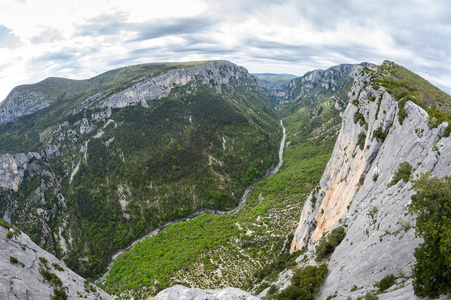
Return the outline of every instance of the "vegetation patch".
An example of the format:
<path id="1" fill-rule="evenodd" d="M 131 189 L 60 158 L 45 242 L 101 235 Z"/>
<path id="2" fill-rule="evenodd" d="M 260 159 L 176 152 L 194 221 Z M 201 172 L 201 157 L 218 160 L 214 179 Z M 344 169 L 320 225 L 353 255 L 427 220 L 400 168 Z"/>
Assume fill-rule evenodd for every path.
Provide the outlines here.
<path id="1" fill-rule="evenodd" d="M 388 186 L 389 187 L 390 187 L 396 184 L 401 180 L 405 180 L 403 181 L 406 182 L 410 181 L 411 173 L 412 175 L 413 167 L 407 162 L 402 162 L 398 167 L 398 168 Z"/>
<path id="2" fill-rule="evenodd" d="M 39 272 L 43 277 L 46 281 L 51 282 L 51 283 L 56 285 L 57 286 L 62 286 L 62 282 L 60 278 L 55 274 L 48 271 L 40 267 Z"/>
<path id="3" fill-rule="evenodd" d="M 373 132 L 373 139 L 375 138 L 382 142 L 384 142 L 387 135 L 388 134 L 384 132 L 381 126 L 379 127 L 375 130 Z"/>
<path id="4" fill-rule="evenodd" d="M 402 124 L 407 115 L 405 108 L 405 104 L 408 100 L 415 103 L 427 111 L 430 117 L 438 120 L 433 124 L 433 128 L 445 121 L 451 122 L 451 97 L 416 74 L 392 62 L 384 62 L 384 64 L 378 67 L 378 71 L 375 77 L 375 82 L 383 87 L 394 97 L 399 101 L 398 104 L 399 109 L 398 114 L 400 123 Z"/>
<path id="5" fill-rule="evenodd" d="M 345 236 L 346 235 L 345 228 L 341 226 L 333 230 L 327 236 L 323 236 L 320 240 L 316 249 L 316 256 L 315 260 L 318 262 L 322 260 L 332 253 L 335 249 L 341 242 Z"/>
<path id="6" fill-rule="evenodd" d="M 367 124 L 364 117 L 362 113 L 361 114 L 359 110 L 354 114 L 354 123 L 359 123 L 361 127 L 363 127 Z"/>
<path id="7" fill-rule="evenodd" d="M 451 289 L 451 251 L 451 229 L 450 225 L 451 215 L 451 177 L 438 178 L 434 177 L 429 172 L 421 175 L 419 179 L 414 182 L 414 187 L 416 194 L 412 196 L 412 201 L 409 210 L 417 214 L 416 225 L 416 234 L 425 241 L 415 249 L 414 255 L 417 261 L 413 269 L 414 282 L 413 283 L 415 295 L 422 297 L 438 298 L 442 294 L 448 294 Z"/>
<path id="8" fill-rule="evenodd" d="M 390 274 L 386 276 L 381 280 L 374 285 L 379 288 L 379 291 L 383 292 L 392 286 L 395 282 L 395 276 L 394 274 Z"/>
<path id="9" fill-rule="evenodd" d="M 359 133 L 358 137 L 357 144 L 362 151 L 364 148 L 366 137 L 366 133 L 364 132 L 360 132 L 362 133 Z"/>
<path id="10" fill-rule="evenodd" d="M 321 285 L 324 281 L 324 279 L 328 272 L 327 264 L 323 264 L 318 267 L 314 266 L 309 266 L 295 270 L 293 276 L 291 280 L 291 285 L 280 293 L 268 296 L 267 299 L 287 300 L 296 299 L 301 299 L 312 300 L 316 299 L 314 294 L 318 293 Z"/>

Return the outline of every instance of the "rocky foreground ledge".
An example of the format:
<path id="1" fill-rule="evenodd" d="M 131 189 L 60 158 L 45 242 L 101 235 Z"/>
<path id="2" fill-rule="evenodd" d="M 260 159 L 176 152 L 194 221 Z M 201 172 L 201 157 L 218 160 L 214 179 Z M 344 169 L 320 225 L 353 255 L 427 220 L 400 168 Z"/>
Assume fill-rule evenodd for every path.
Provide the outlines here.
<path id="1" fill-rule="evenodd" d="M 247 292 L 241 290 L 237 288 L 233 288 L 229 287 L 221 290 L 204 290 L 196 288 L 190 288 L 180 285 L 176 285 L 172 287 L 162 291 L 156 295 L 155 300 L 211 300 L 215 299 L 220 300 L 259 300 L 259 298 L 253 296 Z"/>
<path id="2" fill-rule="evenodd" d="M 60 297 L 56 299 L 90 299 L 107 300 L 114 299 L 102 290 L 73 272 L 55 257 L 32 242 L 28 236 L 1 219 L 0 220 L 0 300 L 17 299 L 55 299 L 52 297 Z"/>

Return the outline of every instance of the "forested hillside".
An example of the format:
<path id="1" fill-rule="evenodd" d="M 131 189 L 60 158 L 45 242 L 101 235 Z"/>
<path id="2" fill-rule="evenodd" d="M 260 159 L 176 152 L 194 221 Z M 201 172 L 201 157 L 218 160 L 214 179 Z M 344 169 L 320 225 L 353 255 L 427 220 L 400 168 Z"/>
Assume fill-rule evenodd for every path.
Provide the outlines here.
<path id="1" fill-rule="evenodd" d="M 5 161 L 13 160 L 8 169 L 13 169 L 5 179 L 5 185 L 11 184 L 8 180 L 21 183 L 12 189 L 2 191 L 0 214 L 27 232 L 34 241 L 64 260 L 73 270 L 87 277 L 95 278 L 103 272 L 116 251 L 125 247 L 138 238 L 168 221 L 185 217 L 201 209 L 229 210 L 237 206 L 243 192 L 255 179 L 264 176 L 277 162 L 277 151 L 281 133 L 278 114 L 269 103 L 266 93 L 246 70 L 227 62 L 208 62 L 179 65 L 155 65 L 131 67 L 110 72 L 81 83 L 62 80 L 66 85 L 65 93 L 57 95 L 57 89 L 42 89 L 42 85 L 50 85 L 52 80 L 14 90 L 6 104 L 27 107 L 32 104 L 14 98 L 18 90 L 31 98 L 38 92 L 49 106 L 32 114 L 18 117 L 0 126 Z"/>

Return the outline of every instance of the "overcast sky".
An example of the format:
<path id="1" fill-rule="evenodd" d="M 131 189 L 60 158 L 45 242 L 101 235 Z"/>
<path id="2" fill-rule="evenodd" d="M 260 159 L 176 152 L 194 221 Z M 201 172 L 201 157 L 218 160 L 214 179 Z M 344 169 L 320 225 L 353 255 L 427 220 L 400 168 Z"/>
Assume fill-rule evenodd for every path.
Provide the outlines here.
<path id="1" fill-rule="evenodd" d="M 291 73 L 299 76 L 312 69 L 323 69 L 342 63 L 359 63 L 364 61 L 380 64 L 385 58 L 394 61 L 421 75 L 451 95 L 451 1 L 447 0 L 314 0 L 316 1 L 221 0 L 0 0 L 0 100 L 4 99 L 14 86 L 21 84 L 37 82 L 51 76 L 79 79 L 86 79 L 111 69 L 134 64 L 153 62 L 225 59 L 245 67 L 251 72 Z"/>

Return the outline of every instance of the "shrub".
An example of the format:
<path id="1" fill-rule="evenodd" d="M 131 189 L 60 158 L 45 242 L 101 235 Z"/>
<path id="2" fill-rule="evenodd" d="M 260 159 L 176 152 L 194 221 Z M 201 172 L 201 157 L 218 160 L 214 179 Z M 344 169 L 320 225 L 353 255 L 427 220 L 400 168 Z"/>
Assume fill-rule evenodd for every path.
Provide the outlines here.
<path id="1" fill-rule="evenodd" d="M 403 180 L 406 182 L 408 182 L 412 173 L 412 166 L 407 162 L 402 162 L 398 167 L 398 168 L 396 172 L 388 186 L 392 186 L 396 184 L 401 180 Z"/>
<path id="2" fill-rule="evenodd" d="M 63 290 L 54 289 L 53 292 L 54 290 L 54 296 L 52 296 L 52 300 L 65 300 L 67 299 L 67 295 L 65 291 Z"/>
<path id="3" fill-rule="evenodd" d="M 272 295 L 268 298 L 273 299 L 281 299 L 279 300 L 292 299 L 315 300 L 313 294 L 319 292 L 320 285 L 324 282 L 324 278 L 328 272 L 327 264 L 323 264 L 318 267 L 313 266 L 309 266 L 295 270 L 295 271 L 291 280 L 292 285 L 287 288 L 278 294 Z"/>
<path id="4" fill-rule="evenodd" d="M 364 120 L 364 115 L 358 111 L 354 114 L 354 123 L 358 123 L 363 127 L 366 123 L 365 118 Z"/>
<path id="5" fill-rule="evenodd" d="M 399 122 L 402 126 L 404 120 L 408 115 L 405 109 L 405 105 L 407 101 L 407 100 L 405 97 L 398 102 L 398 106 L 399 110 L 398 111 Z"/>
<path id="6" fill-rule="evenodd" d="M 38 257 L 38 259 L 39 259 L 41 263 L 45 264 L 49 261 L 45 258 L 43 257 Z"/>
<path id="7" fill-rule="evenodd" d="M 378 172 L 375 172 L 373 175 L 372 179 L 375 183 L 380 175 Z"/>
<path id="8" fill-rule="evenodd" d="M 444 137 L 449 137 L 451 132 L 451 123 L 449 123 L 445 129 L 444 133 Z"/>
<path id="9" fill-rule="evenodd" d="M 387 133 L 385 133 L 382 129 L 382 127 L 378 127 L 377 129 L 373 131 L 373 139 L 376 138 L 380 140 L 381 142 L 385 142 L 384 141 L 387 135 Z"/>
<path id="10" fill-rule="evenodd" d="M 333 230 L 327 237 L 325 236 L 322 237 L 316 249 L 316 261 L 320 261 L 333 252 L 335 249 L 341 242 L 345 236 L 346 235 L 345 230 L 343 226 L 342 226 Z"/>
<path id="11" fill-rule="evenodd" d="M 41 268 L 40 270 L 39 268 L 39 273 L 43 276 L 45 280 L 50 282 L 58 286 L 62 286 L 62 282 L 61 280 L 56 274 L 48 272 L 47 270 Z"/>
<path id="12" fill-rule="evenodd" d="M 16 264 L 19 263 L 18 259 L 12 256 L 10 256 L 10 261 L 12 264 Z"/>
<path id="13" fill-rule="evenodd" d="M 58 263 L 52 263 L 52 265 L 56 270 L 60 271 L 64 271 L 64 267 L 63 269 Z"/>
<path id="14" fill-rule="evenodd" d="M 10 239 L 13 237 L 13 232 L 12 231 L 8 231 L 6 235 L 7 238 Z"/>
<path id="15" fill-rule="evenodd" d="M 360 134 L 359 132 L 358 139 L 357 143 L 360 149 L 363 150 L 365 142 L 366 136 L 365 132 L 361 132 Z"/>
<path id="16" fill-rule="evenodd" d="M 386 276 L 385 276 L 382 280 L 376 283 L 375 286 L 378 287 L 381 292 L 383 292 L 392 286 L 395 282 L 395 276 L 394 274 L 390 274 Z"/>
<path id="17" fill-rule="evenodd" d="M 416 194 L 411 197 L 412 202 L 409 208 L 411 211 L 418 214 L 416 221 L 416 234 L 420 237 L 424 239 L 424 243 L 419 245 L 415 250 L 414 255 L 417 261 L 413 269 L 413 274 L 414 280 L 413 284 L 415 295 L 422 297 L 438 298 L 441 294 L 445 294 L 451 292 L 451 251 L 451 227 L 449 227 L 451 214 L 451 177 L 447 176 L 441 179 L 432 177 L 429 172 L 421 175 L 419 179 L 414 182 L 414 187 Z"/>

